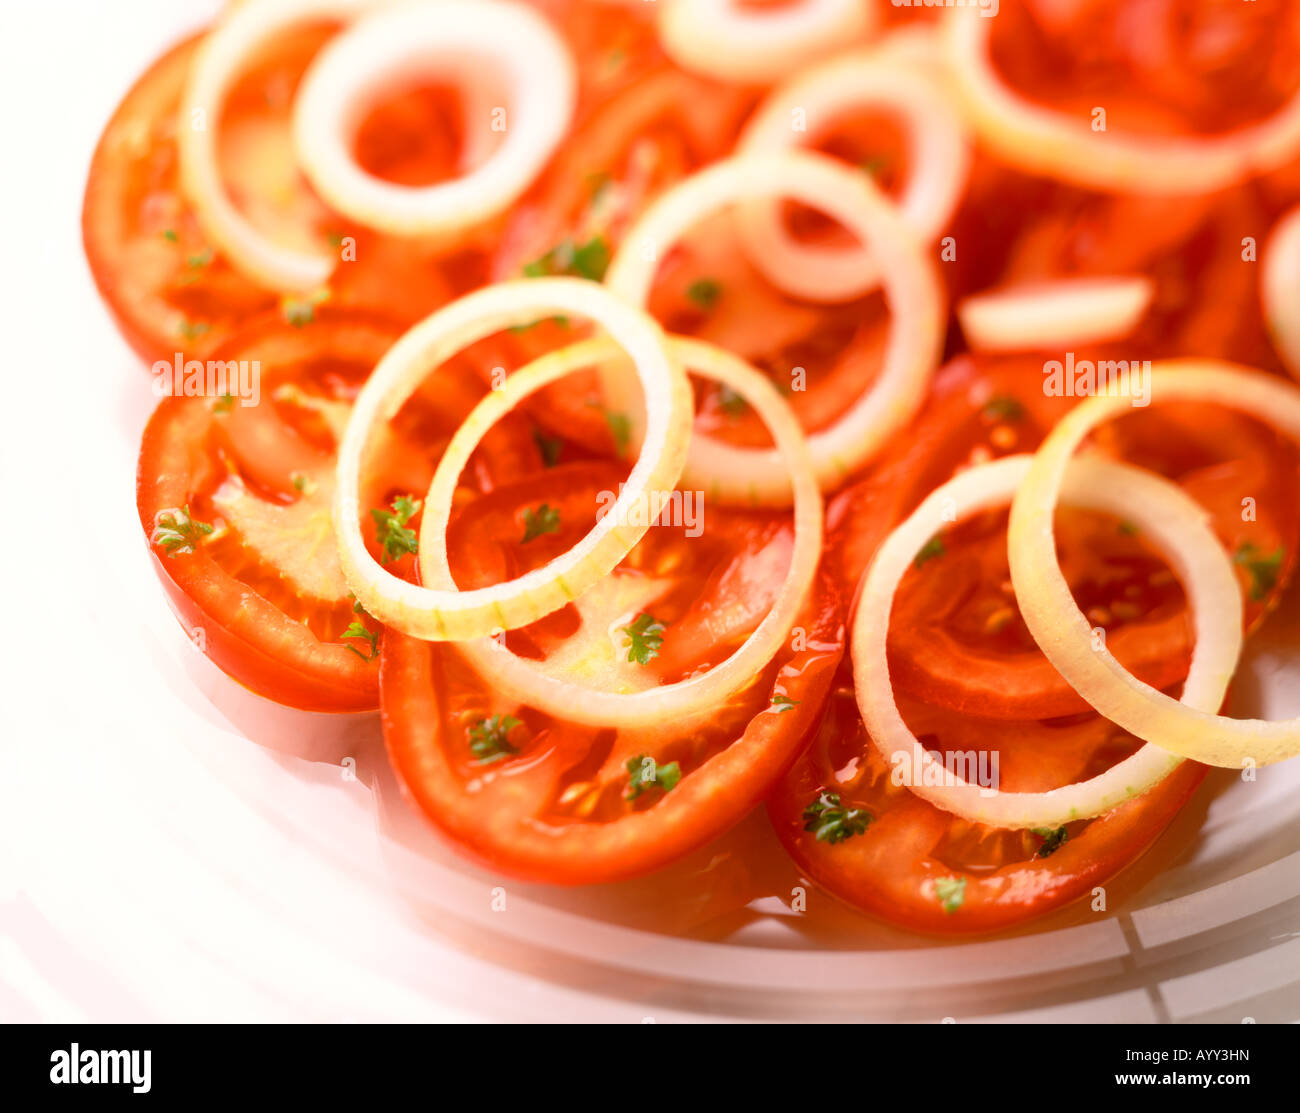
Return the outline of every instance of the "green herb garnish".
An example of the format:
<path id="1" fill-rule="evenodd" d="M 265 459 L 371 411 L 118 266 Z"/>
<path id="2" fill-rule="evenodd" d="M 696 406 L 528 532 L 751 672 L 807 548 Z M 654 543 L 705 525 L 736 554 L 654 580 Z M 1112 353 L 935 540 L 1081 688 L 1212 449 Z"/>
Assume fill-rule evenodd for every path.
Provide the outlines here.
<path id="1" fill-rule="evenodd" d="M 804 830 L 814 832 L 816 840 L 834 844 L 864 833 L 874 817 L 864 809 L 844 807 L 838 793 L 823 792 L 803 810 Z"/>
<path id="2" fill-rule="evenodd" d="M 560 514 L 558 510 L 544 503 L 535 510 L 531 508 L 525 509 L 524 514 L 525 532 L 521 543 L 526 544 L 541 536 L 558 531 L 560 523 Z"/>
<path id="3" fill-rule="evenodd" d="M 200 538 L 213 533 L 213 525 L 192 519 L 188 505 L 181 508 L 172 508 L 160 511 L 155 517 L 155 526 L 149 540 L 164 550 L 169 557 L 193 553 Z"/>
<path id="4" fill-rule="evenodd" d="M 405 528 L 412 517 L 420 510 L 422 503 L 407 496 L 400 496 L 394 500 L 391 511 L 378 508 L 372 509 L 370 513 L 377 526 L 377 539 L 382 551 L 383 562 L 387 563 L 404 555 L 417 553 L 417 536 L 414 530 Z"/>
<path id="5" fill-rule="evenodd" d="M 641 613 L 631 625 L 622 629 L 629 639 L 628 648 L 628 661 L 643 665 L 658 656 L 666 627 L 647 613 Z"/>
<path id="6" fill-rule="evenodd" d="M 668 792 L 672 790 L 680 780 L 681 774 L 678 761 L 663 765 L 657 765 L 654 759 L 645 755 L 641 755 L 627 760 L 626 767 L 630 775 L 629 785 L 624 795 L 627 800 L 634 800 L 645 791 L 656 787 Z"/>
<path id="7" fill-rule="evenodd" d="M 495 715 L 477 722 L 469 731 L 470 750 L 478 759 L 479 764 L 489 764 L 520 752 L 508 742 L 508 734 L 521 725 L 521 721 L 511 716 Z"/>

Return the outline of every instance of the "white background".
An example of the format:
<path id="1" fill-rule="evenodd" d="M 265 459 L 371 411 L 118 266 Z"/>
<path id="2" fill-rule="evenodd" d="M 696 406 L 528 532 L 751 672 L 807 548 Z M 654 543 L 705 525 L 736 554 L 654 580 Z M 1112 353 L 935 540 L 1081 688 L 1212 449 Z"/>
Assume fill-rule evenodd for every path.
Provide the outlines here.
<path id="1" fill-rule="evenodd" d="M 490 911 L 491 879 L 455 862 L 403 808 L 377 752 L 373 718 L 314 718 L 277 710 L 236 688 L 189 648 L 157 589 L 134 513 L 134 464 L 140 430 L 153 402 L 145 373 L 115 332 L 94 291 L 80 248 L 79 212 L 89 154 L 107 117 L 130 83 L 168 43 L 205 22 L 217 4 L 176 0 L 8 1 L 0 11 L 0 197 L 3 384 L 0 713 L 0 1019 L 581 1019 L 629 1022 L 715 1017 L 1199 1019 L 1295 1019 L 1300 1012 L 1300 800 L 1295 769 L 1266 770 L 1255 787 L 1223 781 L 1200 799 L 1163 871 L 1150 870 L 1120 914 L 1073 921 L 1048 935 L 952 947 L 878 932 L 835 950 L 810 945 L 775 919 L 717 945 L 648 935 L 581 918 L 564 909 L 583 902 L 511 886 L 507 913 Z M 1258 653 L 1244 687 L 1274 714 L 1296 713 L 1295 678 L 1275 637 Z M 360 781 L 344 780 L 339 762 L 354 756 Z M 1296 625 L 1296 591 L 1282 620 Z"/>

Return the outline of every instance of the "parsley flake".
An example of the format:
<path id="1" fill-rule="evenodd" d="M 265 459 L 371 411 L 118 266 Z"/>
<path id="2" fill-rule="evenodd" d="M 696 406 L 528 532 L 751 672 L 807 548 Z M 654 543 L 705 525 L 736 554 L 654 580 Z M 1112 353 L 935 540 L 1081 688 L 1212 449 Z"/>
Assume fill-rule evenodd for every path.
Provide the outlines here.
<path id="1" fill-rule="evenodd" d="M 366 640 L 369 644 L 369 653 L 365 654 L 351 644 L 345 647 L 367 662 L 374 660 L 378 654 L 377 644 L 378 638 L 378 632 L 370 630 L 361 623 L 354 621 L 349 626 L 342 636 L 345 639 L 358 638 Z"/>
<path id="2" fill-rule="evenodd" d="M 543 502 L 536 510 L 529 508 L 524 511 L 524 518 L 525 530 L 522 543 L 526 544 L 543 535 L 557 532 L 560 524 L 560 514 L 558 510 Z"/>
<path id="3" fill-rule="evenodd" d="M 200 538 L 213 533 L 213 525 L 192 519 L 188 505 L 182 508 L 172 508 L 159 511 L 155 518 L 155 527 L 150 537 L 150 542 L 162 548 L 169 557 L 193 553 Z"/>
<path id="4" fill-rule="evenodd" d="M 520 752 L 507 741 L 509 733 L 523 724 L 513 716 L 494 715 L 476 723 L 469 732 L 470 749 L 480 764 L 490 764 Z"/>
<path id="5" fill-rule="evenodd" d="M 934 883 L 935 895 L 941 902 L 945 912 L 953 914 L 963 905 L 967 879 L 949 877 L 936 879 Z"/>
<path id="6" fill-rule="evenodd" d="M 405 528 L 412 517 L 421 509 L 422 503 L 407 496 L 399 496 L 392 504 L 392 511 L 379 508 L 372 509 L 370 513 L 377 526 L 377 540 L 381 548 L 383 562 L 388 563 L 407 554 L 415 554 L 417 550 L 417 536 L 414 530 Z"/>
<path id="7" fill-rule="evenodd" d="M 635 800 L 644 792 L 656 787 L 668 792 L 672 790 L 680 780 L 681 774 L 679 763 L 674 762 L 663 765 L 657 765 L 654 759 L 643 754 L 628 760 L 625 767 L 630 775 L 628 787 L 624 794 L 626 799 Z"/>
<path id="8" fill-rule="evenodd" d="M 631 625 L 623 628 L 621 632 L 628 636 L 628 661 L 643 665 L 658 656 L 666 627 L 647 613 L 641 613 Z"/>
<path id="9" fill-rule="evenodd" d="M 1032 833 L 1038 836 L 1044 840 L 1036 853 L 1036 858 L 1047 858 L 1057 851 L 1069 838 L 1066 826 L 1061 826 L 1055 829 L 1041 828 L 1032 829 Z"/>
<path id="10" fill-rule="evenodd" d="M 706 311 L 711 309 L 715 306 L 722 294 L 722 285 L 714 279 L 702 278 L 694 282 L 686 289 L 686 297 L 699 308 Z"/>
<path id="11" fill-rule="evenodd" d="M 919 569 L 929 561 L 942 556 L 946 554 L 946 548 L 942 539 L 941 535 L 935 535 L 920 549 L 914 560 L 914 567 Z"/>
<path id="12" fill-rule="evenodd" d="M 1285 553 L 1284 546 L 1280 545 L 1271 553 L 1265 554 L 1256 544 L 1247 542 L 1241 545 L 1234 555 L 1234 563 L 1245 567 L 1251 578 L 1250 596 L 1253 601 L 1261 601 L 1276 587 Z"/>
<path id="13" fill-rule="evenodd" d="M 538 258 L 522 267 L 525 277 L 538 277 L 560 275 L 569 275 L 597 282 L 603 281 L 610 262 L 610 247 L 602 236 L 595 236 L 584 244 L 578 245 L 571 239 L 566 239 Z"/>
<path id="14" fill-rule="evenodd" d="M 874 817 L 864 809 L 843 807 L 838 793 L 823 792 L 803 811 L 804 831 L 815 832 L 816 840 L 834 844 L 864 833 Z"/>

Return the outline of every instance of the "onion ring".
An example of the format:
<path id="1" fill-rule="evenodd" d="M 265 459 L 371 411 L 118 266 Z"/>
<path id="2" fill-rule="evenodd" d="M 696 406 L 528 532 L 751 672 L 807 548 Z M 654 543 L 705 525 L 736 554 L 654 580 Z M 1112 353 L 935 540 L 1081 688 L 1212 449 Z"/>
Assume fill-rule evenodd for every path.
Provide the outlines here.
<path id="1" fill-rule="evenodd" d="M 745 10 L 737 0 L 660 0 L 658 28 L 662 49 L 682 68 L 736 84 L 764 84 L 776 81 L 819 56 L 839 48 L 868 33 L 875 24 L 875 9 L 864 0 L 802 0 L 774 11 Z"/>
<path id="2" fill-rule="evenodd" d="M 964 191 L 972 156 L 965 126 L 936 82 L 920 64 L 904 62 L 902 48 L 891 50 L 888 41 L 880 47 L 839 56 L 801 74 L 771 94 L 755 112 L 736 145 L 739 154 L 765 153 L 816 142 L 838 118 L 866 107 L 881 107 L 905 121 L 913 164 L 897 206 L 903 219 L 922 243 L 934 242 L 948 223 Z M 873 290 L 880 283 L 879 269 L 860 245 L 833 248 L 800 242 L 787 231 L 779 203 L 772 200 L 742 206 L 738 211 L 738 226 L 750 262 L 776 287 L 798 298 L 825 303 L 851 301 Z M 797 110 L 806 114 L 807 132 L 795 132 L 792 117 Z"/>
<path id="3" fill-rule="evenodd" d="M 360 20 L 328 43 L 308 68 L 294 105 L 294 142 L 301 166 L 319 195 L 338 212 L 367 227 L 398 236 L 447 237 L 494 217 L 514 203 L 533 181 L 567 133 L 574 112 L 577 78 L 568 47 L 545 19 L 525 5 L 494 0 L 441 0 L 437 3 L 388 7 Z M 500 146 L 480 164 L 455 180 L 417 188 L 391 183 L 367 173 L 356 162 L 352 143 L 368 109 L 394 88 L 401 87 L 431 69 L 453 73 L 461 85 L 476 87 L 484 66 L 496 64 L 510 71 L 512 115 Z"/>
<path id="4" fill-rule="evenodd" d="M 936 806 L 972 821 L 1005 828 L 1052 827 L 1101 814 L 1153 787 L 1182 762 L 1180 758 L 1150 744 L 1095 778 L 1042 793 L 997 792 L 966 781 L 930 756 L 905 724 L 895 702 L 889 677 L 887 643 L 890 612 L 898 585 L 920 549 L 956 514 L 965 515 L 1007 504 L 1034 463 L 1031 455 L 1008 457 L 967 470 L 937 489 L 880 547 L 864 577 L 851 631 L 855 694 L 870 737 L 886 761 L 895 764 L 903 754 L 912 762 L 909 788 Z M 1192 601 L 1196 632 L 1195 650 L 1181 700 L 1188 709 L 1217 710 L 1223 700 L 1243 643 L 1242 599 L 1232 564 L 1207 523 L 1208 515 L 1175 485 L 1152 473 L 1100 459 L 1086 458 L 1071 462 L 1064 496 L 1071 504 L 1117 514 L 1139 523 L 1179 572 Z M 914 765 L 918 753 L 923 770 Z"/>
<path id="5" fill-rule="evenodd" d="M 1107 650 L 1091 648 L 1086 618 L 1078 610 L 1057 564 L 1052 513 L 1074 450 L 1093 428 L 1128 409 L 1130 400 L 1116 394 L 1099 395 L 1083 402 L 1062 420 L 1042 443 L 1012 505 L 1008 538 L 1011 577 L 1027 627 L 1052 664 L 1091 706 L 1127 731 L 1174 754 L 1210 765 L 1239 769 L 1246 760 L 1262 766 L 1300 755 L 1300 719 L 1282 721 L 1236 720 L 1182 704 L 1134 678 Z M 1300 443 L 1300 390 L 1276 378 L 1217 360 L 1177 360 L 1160 363 L 1151 372 L 1151 399 L 1209 401 L 1252 415 Z"/>
<path id="6" fill-rule="evenodd" d="M 989 56 L 993 21 L 968 12 L 950 12 L 943 23 L 946 52 L 955 89 L 983 143 L 1004 162 L 1025 172 L 1105 192 L 1169 195 L 1210 193 L 1280 167 L 1300 149 L 1300 93 L 1266 120 L 1214 138 L 1187 138 L 1096 132 L 1088 124 L 1026 100 L 1005 84 Z"/>
<path id="7" fill-rule="evenodd" d="M 274 243 L 261 233 L 235 206 L 222 183 L 214 137 L 226 98 L 240 74 L 242 65 L 276 36 L 307 22 L 350 21 L 390 0 L 263 0 L 231 7 L 196 49 L 179 116 L 178 139 L 181 184 L 205 233 L 231 263 L 251 279 L 270 289 L 293 292 L 313 291 L 327 283 L 337 260 L 328 254 L 303 251 Z"/>
<path id="8" fill-rule="evenodd" d="M 670 352 L 683 366 L 738 391 L 768 426 L 779 451 L 790 468 L 794 492 L 794 543 L 789 570 L 772 608 L 745 641 L 728 659 L 689 679 L 639 692 L 600 691 L 553 676 L 490 638 L 458 642 L 454 648 L 497 690 L 564 720 L 598 726 L 616 723 L 621 727 L 657 726 L 706 712 L 754 679 L 780 649 L 807 597 L 820 559 L 823 532 L 822 501 L 803 435 L 790 408 L 767 378 L 740 358 L 710 344 L 687 338 L 669 337 Z M 510 407 L 496 393 L 485 398 L 458 431 L 446 449 L 429 490 L 419 544 L 421 580 L 435 589 L 457 591 L 447 555 L 446 527 L 459 474 L 492 422 Z M 518 389 L 512 397 L 532 393 L 574 371 L 617 358 L 618 350 L 604 338 L 580 343 L 544 356 L 509 377 Z"/>
<path id="9" fill-rule="evenodd" d="M 1300 207 L 1296 207 L 1280 220 L 1273 230 L 1265 247 L 1261 280 L 1261 294 L 1264 311 L 1274 344 L 1285 365 L 1293 376 L 1300 378 Z"/>
<path id="10" fill-rule="evenodd" d="M 887 198 L 863 174 L 817 152 L 791 151 L 776 155 L 758 155 L 721 161 L 686 179 L 659 197 L 629 230 L 605 277 L 606 286 L 634 305 L 645 306 L 654 280 L 658 258 L 699 220 L 737 200 L 784 196 L 829 213 L 869 245 L 882 273 L 884 293 L 894 319 L 883 368 L 874 387 L 849 404 L 837 423 L 808 435 L 808 446 L 823 493 L 841 483 L 853 470 L 865 463 L 894 431 L 906 424 L 919 409 L 942 348 L 945 325 L 944 298 L 937 273 Z M 788 474 L 776 450 L 739 448 L 699 434 L 692 449 L 692 480 L 725 498 L 765 505 L 789 505 L 792 497 Z M 638 421 L 634 406 L 627 402 L 627 376 L 602 374 L 607 399 Z"/>
<path id="11" fill-rule="evenodd" d="M 614 568 L 644 535 L 649 526 L 618 524 L 634 519 L 628 509 L 639 501 L 672 491 L 680 476 L 688 448 L 693 402 L 689 381 L 668 350 L 663 332 L 651 318 L 619 301 L 596 283 L 558 277 L 522 280 L 484 288 L 441 309 L 407 332 L 385 356 L 360 392 L 340 447 L 334 515 L 342 570 L 360 605 L 373 617 L 408 634 L 428 640 L 463 640 L 525 625 L 565 605 Z M 362 537 L 359 486 L 363 459 L 376 426 L 393 418 L 429 372 L 462 349 L 502 329 L 557 313 L 572 314 L 600 324 L 631 358 L 645 392 L 647 420 L 640 455 L 610 514 L 573 548 L 544 567 L 493 588 L 464 592 L 432 590 L 406 582 L 387 571 L 372 558 Z M 524 394 L 511 376 L 488 399 L 498 413 L 511 407 Z M 445 520 L 432 528 L 445 530 Z"/>
<path id="12" fill-rule="evenodd" d="M 992 290 L 965 298 L 957 306 L 957 315 L 967 341 L 973 349 L 983 351 L 1023 351 L 1075 345 L 1119 339 L 1129 335 L 1146 312 L 1155 296 L 1155 282 L 1144 276 L 1070 278 L 1032 283 Z"/>

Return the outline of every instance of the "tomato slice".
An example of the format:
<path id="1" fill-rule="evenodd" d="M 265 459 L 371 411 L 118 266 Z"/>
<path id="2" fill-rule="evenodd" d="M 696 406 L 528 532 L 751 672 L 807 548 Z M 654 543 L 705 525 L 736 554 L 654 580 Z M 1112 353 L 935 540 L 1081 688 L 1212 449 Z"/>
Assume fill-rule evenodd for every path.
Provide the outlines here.
<path id="1" fill-rule="evenodd" d="M 816 717 L 844 648 L 840 595 L 822 574 L 789 644 L 747 687 L 698 720 L 640 729 L 580 727 L 518 705 L 469 668 L 453 649 L 387 633 L 382 649 L 381 690 L 384 733 L 392 764 L 416 805 L 457 845 L 498 870 L 523 878 L 563 884 L 599 883 L 650 873 L 730 828 L 763 797 L 788 766 Z M 608 579 L 565 609 L 504 638 L 508 648 L 544 668 L 606 690 L 641 690 L 684 678 L 725 658 L 760 621 L 783 576 L 793 535 L 788 516 L 738 512 L 708 505 L 702 534 L 689 536 L 690 526 L 656 526 Z M 566 464 L 506 486 L 459 509 L 448 533 L 453 572 L 462 587 L 483 586 L 537 567 L 573 544 L 593 525 L 599 493 L 614 490 L 626 472 L 606 462 Z M 632 664 L 622 629 L 644 612 L 664 625 L 660 656 Z M 648 758 L 681 778 L 636 792 L 628 764 L 640 769 Z M 559 514 L 555 530 L 524 543 L 528 511 L 544 504 Z M 494 728 L 502 745 L 487 753 L 471 748 Z"/>
<path id="2" fill-rule="evenodd" d="M 853 906 L 917 931 L 947 934 L 1001 930 L 1075 900 L 1137 857 L 1171 820 L 1204 777 L 1204 768 L 1188 762 L 1156 788 L 1100 818 L 1068 825 L 1065 843 L 1043 855 L 1043 835 L 970 823 L 936 808 L 896 783 L 865 731 L 857 708 L 850 670 L 842 668 L 814 739 L 768 802 L 778 837 L 811 878 Z M 1023 628 L 1010 586 L 1006 560 L 1006 511 L 984 513 L 945 530 L 905 577 L 895 602 L 888 645 L 891 675 L 906 722 L 928 750 L 996 755 L 1002 791 L 1044 791 L 1090 778 L 1136 751 L 1139 741 L 1092 712 L 1051 667 Z M 828 552 L 842 591 L 851 592 L 881 541 L 919 501 L 958 470 L 996 457 L 1033 449 L 1074 400 L 1044 395 L 1042 366 L 1032 360 L 964 356 L 938 374 L 928 410 L 858 484 L 830 505 Z M 1123 417 L 1093 447 L 1171 476 L 1204 505 L 1228 551 L 1237 554 L 1251 627 L 1274 605 L 1295 564 L 1300 517 L 1294 498 L 1300 465 L 1296 452 L 1253 422 L 1208 407 L 1165 406 Z M 1106 633 L 1107 647 L 1136 674 L 1162 689 L 1178 684 L 1189 666 L 1190 632 L 1184 596 L 1173 575 L 1128 523 L 1065 508 L 1057 517 L 1060 560 L 1081 606 Z"/>
<path id="3" fill-rule="evenodd" d="M 198 38 L 184 41 L 157 60 L 128 93 L 108 123 L 92 159 L 83 208 L 83 241 L 94 279 L 128 342 L 145 360 L 170 359 L 179 348 L 190 358 L 205 358 L 247 320 L 280 306 L 289 320 L 302 320 L 322 298 L 334 305 L 374 311 L 399 322 L 418 321 L 455 293 L 431 249 L 350 226 L 319 201 L 296 168 L 289 131 L 293 92 L 308 63 L 331 32 L 305 29 L 253 64 L 233 89 L 221 119 L 218 154 L 231 195 L 253 223 L 274 237 L 339 254 L 341 260 L 327 289 L 306 298 L 282 298 L 245 278 L 207 242 L 195 214 L 180 189 L 177 134 L 180 99 Z M 412 127 L 412 121 L 454 116 L 454 95 L 438 89 L 417 89 L 377 107 L 364 123 L 358 154 L 373 172 L 394 178 L 448 174 L 458 153 L 435 132 Z M 400 162 L 393 161 L 367 137 L 399 130 L 408 140 Z M 464 252 L 454 260 L 467 281 L 483 275 L 482 265 Z"/>
<path id="4" fill-rule="evenodd" d="M 175 396 L 164 398 L 144 430 L 138 472 L 138 509 L 160 579 L 180 620 L 208 656 L 234 679 L 271 700 L 310 710 L 355 712 L 378 706 L 377 666 L 369 637 L 345 635 L 354 622 L 375 635 L 377 626 L 357 612 L 337 560 L 332 520 L 335 448 L 360 385 L 402 330 L 394 325 L 366 315 L 326 311 L 305 327 L 292 327 L 274 315 L 249 325 L 215 353 L 223 365 L 245 365 L 245 381 L 258 389 L 227 396 Z M 386 507 L 396 494 L 422 494 L 442 447 L 483 392 L 465 369 L 448 368 L 403 411 L 386 444 L 380 444 L 364 496 L 368 506 Z M 495 478 L 536 464 L 535 452 L 508 421 L 499 426 L 472 463 L 469 482 L 482 491 Z"/>
<path id="5" fill-rule="evenodd" d="M 946 555 L 907 574 L 896 599 L 889 646 L 891 670 L 897 690 L 924 701 L 993 718 L 1038 719 L 1083 712 L 1088 707 L 1042 655 L 1021 620 L 1011 590 L 1005 543 L 1005 511 L 962 522 L 942 537 Z M 939 371 L 926 413 L 890 447 L 864 479 L 828 507 L 828 544 L 843 590 L 851 594 L 880 542 L 927 494 L 962 468 L 1008 454 L 1032 451 L 1075 400 L 1044 395 L 1042 366 L 1030 359 L 962 356 Z M 1253 629 L 1275 603 L 1294 566 L 1300 534 L 1300 510 L 1294 498 L 1300 460 L 1292 446 L 1251 420 L 1206 406 L 1163 406 L 1126 417 L 1095 440 L 1098 448 L 1175 479 L 1210 512 L 1216 533 L 1240 563 L 1248 626 Z M 1108 648 L 1134 673 L 1157 688 L 1175 684 L 1186 675 L 1192 645 L 1185 598 L 1162 561 L 1129 526 L 1067 509 L 1057 518 L 1062 562 L 1082 608 L 1106 631 Z"/>
<path id="6" fill-rule="evenodd" d="M 782 843 L 809 877 L 842 901 L 911 930 L 939 934 L 983 933 L 1006 929 L 1084 896 L 1137 857 L 1178 813 L 1207 773 L 1205 767 L 1187 762 L 1151 791 L 1100 818 L 1066 827 L 1066 839 L 1054 852 L 1042 834 L 994 829 L 962 820 L 923 801 L 905 786 L 891 783 L 891 770 L 866 736 L 853 694 L 851 675 L 843 670 L 810 746 L 768 801 L 769 815 Z M 1000 787 L 1005 791 L 1037 791 L 1085 778 L 1133 752 L 1135 740 L 1093 715 L 1045 723 L 981 720 L 969 714 L 900 702 L 909 725 L 929 749 L 994 750 L 999 756 Z M 855 810 L 872 817 L 863 830 L 833 842 L 829 832 L 818 833 L 830 816 L 818 804 L 832 794 L 852 830 Z"/>

